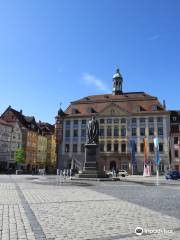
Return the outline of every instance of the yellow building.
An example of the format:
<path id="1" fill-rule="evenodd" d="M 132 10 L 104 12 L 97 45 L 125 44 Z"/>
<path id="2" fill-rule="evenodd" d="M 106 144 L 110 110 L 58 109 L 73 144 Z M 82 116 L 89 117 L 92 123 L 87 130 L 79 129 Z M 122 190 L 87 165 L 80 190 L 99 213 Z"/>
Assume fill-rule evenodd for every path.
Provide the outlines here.
<path id="1" fill-rule="evenodd" d="M 44 168 L 46 167 L 47 153 L 47 137 L 42 135 L 38 134 L 37 145 L 37 164 L 38 168 Z"/>
<path id="2" fill-rule="evenodd" d="M 36 168 L 37 166 L 37 147 L 38 137 L 38 133 L 35 131 L 27 131 L 26 134 L 26 145 L 25 149 L 26 153 L 26 160 L 25 162 L 27 166 L 27 168 Z"/>
<path id="3" fill-rule="evenodd" d="M 56 165 L 56 144 L 55 135 L 51 134 L 53 135 L 47 135 L 47 166 L 50 171 L 53 169 L 55 169 Z"/>

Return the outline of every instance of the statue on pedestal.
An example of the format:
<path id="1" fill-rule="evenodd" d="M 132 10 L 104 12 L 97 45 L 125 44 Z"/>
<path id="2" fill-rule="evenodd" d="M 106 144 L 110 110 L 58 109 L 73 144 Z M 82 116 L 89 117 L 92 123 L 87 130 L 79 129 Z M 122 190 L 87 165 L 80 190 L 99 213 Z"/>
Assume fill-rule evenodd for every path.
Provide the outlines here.
<path id="1" fill-rule="evenodd" d="M 94 116 L 93 116 L 91 120 L 88 123 L 88 127 L 87 125 L 88 131 L 88 139 L 87 144 L 98 144 L 99 142 L 99 124 L 97 120 L 96 120 Z"/>

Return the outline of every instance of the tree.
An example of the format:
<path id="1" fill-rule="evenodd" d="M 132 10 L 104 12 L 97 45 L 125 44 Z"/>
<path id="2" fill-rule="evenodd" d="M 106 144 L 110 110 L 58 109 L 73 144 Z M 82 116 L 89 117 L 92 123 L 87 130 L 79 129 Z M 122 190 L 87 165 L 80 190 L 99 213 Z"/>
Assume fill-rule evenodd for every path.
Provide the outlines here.
<path id="1" fill-rule="evenodd" d="M 23 148 L 18 148 L 15 153 L 15 159 L 17 164 L 21 164 L 25 162 L 25 150 L 24 152 Z"/>

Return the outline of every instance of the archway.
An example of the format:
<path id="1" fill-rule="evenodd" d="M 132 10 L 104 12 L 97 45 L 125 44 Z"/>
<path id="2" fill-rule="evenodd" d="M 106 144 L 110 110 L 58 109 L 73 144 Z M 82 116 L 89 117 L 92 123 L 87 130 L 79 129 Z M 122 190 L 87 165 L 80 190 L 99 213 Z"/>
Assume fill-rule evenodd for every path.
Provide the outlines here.
<path id="1" fill-rule="evenodd" d="M 115 161 L 111 161 L 110 164 L 110 170 L 115 170 L 116 172 L 116 162 Z"/>

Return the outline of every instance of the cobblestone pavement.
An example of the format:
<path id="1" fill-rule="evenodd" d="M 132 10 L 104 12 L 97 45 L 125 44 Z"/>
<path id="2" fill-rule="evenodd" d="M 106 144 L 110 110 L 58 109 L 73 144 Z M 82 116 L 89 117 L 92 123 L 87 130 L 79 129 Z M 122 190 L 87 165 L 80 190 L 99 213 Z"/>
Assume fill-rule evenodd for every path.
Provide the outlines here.
<path id="1" fill-rule="evenodd" d="M 23 176 L 10 176 L 0 175 L 0 239 L 5 240 L 29 239 L 30 240 L 36 239 L 41 240 L 59 240 L 63 239 L 74 240 L 86 239 L 93 240 L 97 239 L 102 240 L 116 240 L 121 239 L 134 240 L 167 239 L 180 240 L 180 230 L 180 186 L 146 186 L 134 183 L 118 182 L 88 182 L 81 186 L 79 183 L 65 182 L 57 185 L 56 178 L 45 177 L 41 177 Z M 135 231 L 136 226 L 143 228 L 144 232 L 141 236 L 136 236 Z"/>

